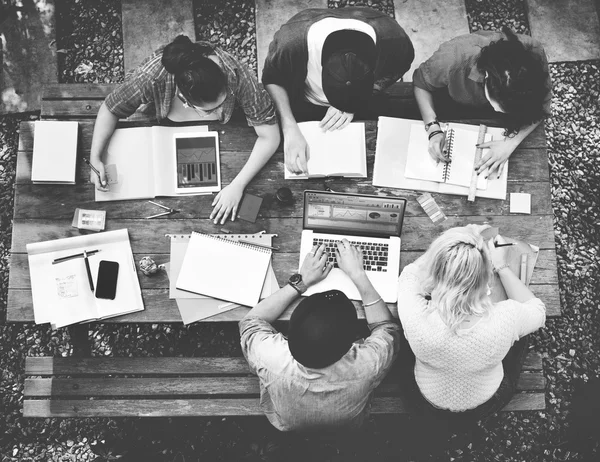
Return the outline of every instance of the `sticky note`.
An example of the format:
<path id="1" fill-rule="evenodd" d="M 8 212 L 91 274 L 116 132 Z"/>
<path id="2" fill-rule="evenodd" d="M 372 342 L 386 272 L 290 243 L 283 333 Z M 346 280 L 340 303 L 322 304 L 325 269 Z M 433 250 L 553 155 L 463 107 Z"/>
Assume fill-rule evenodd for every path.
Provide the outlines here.
<path id="1" fill-rule="evenodd" d="M 510 193 L 510 213 L 516 213 L 531 214 L 531 195 L 526 193 Z"/>

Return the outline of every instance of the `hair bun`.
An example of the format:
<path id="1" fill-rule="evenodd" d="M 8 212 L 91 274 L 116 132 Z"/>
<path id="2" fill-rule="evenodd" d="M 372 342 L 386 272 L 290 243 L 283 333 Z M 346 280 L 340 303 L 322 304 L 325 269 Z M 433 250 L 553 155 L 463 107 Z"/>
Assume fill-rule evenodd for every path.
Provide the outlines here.
<path id="1" fill-rule="evenodd" d="M 178 73 L 189 67 L 189 57 L 192 52 L 193 54 L 194 44 L 190 39 L 190 38 L 184 35 L 179 35 L 170 43 L 164 47 L 162 58 L 161 62 L 167 71 L 172 74 Z"/>

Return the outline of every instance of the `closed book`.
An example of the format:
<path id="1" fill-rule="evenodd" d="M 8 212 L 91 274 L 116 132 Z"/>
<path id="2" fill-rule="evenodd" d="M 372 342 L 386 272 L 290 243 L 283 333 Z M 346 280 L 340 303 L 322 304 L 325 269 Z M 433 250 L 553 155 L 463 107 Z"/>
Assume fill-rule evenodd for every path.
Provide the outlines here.
<path id="1" fill-rule="evenodd" d="M 34 138 L 32 168 L 32 183 L 37 184 L 75 184 L 78 131 L 78 122 L 70 121 L 35 121 L 34 126 Z"/>

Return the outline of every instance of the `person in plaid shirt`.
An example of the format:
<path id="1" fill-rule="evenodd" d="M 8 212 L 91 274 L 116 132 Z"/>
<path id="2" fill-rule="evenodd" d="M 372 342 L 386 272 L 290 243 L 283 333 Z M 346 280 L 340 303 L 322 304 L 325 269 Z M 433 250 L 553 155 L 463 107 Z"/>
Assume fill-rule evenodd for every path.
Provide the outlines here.
<path id="1" fill-rule="evenodd" d="M 274 107 L 270 97 L 249 68 L 227 53 L 204 42 L 193 43 L 187 36 L 180 35 L 173 42 L 158 50 L 127 76 L 125 82 L 107 96 L 98 113 L 93 134 L 90 159 L 91 163 L 100 173 L 100 178 L 92 171 L 89 178 L 99 190 L 108 191 L 102 155 L 107 147 L 119 119 L 128 117 L 132 120 L 154 118 L 159 122 L 215 121 L 226 123 L 230 120 L 235 106 L 239 106 L 245 114 L 248 125 L 254 127 L 258 137 L 248 161 L 234 180 L 215 197 L 210 218 L 223 224 L 229 216 L 234 221 L 244 189 L 250 181 L 261 169 L 279 146 L 280 134 Z"/>

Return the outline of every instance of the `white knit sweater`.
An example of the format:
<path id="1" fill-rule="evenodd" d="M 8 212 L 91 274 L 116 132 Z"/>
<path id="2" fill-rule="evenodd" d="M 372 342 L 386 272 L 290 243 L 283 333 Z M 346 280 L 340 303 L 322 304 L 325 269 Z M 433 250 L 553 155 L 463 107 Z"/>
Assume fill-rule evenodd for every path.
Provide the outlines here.
<path id="1" fill-rule="evenodd" d="M 417 267 L 414 263 L 405 267 L 399 279 L 398 313 L 407 339 L 416 357 L 415 378 L 424 397 L 436 407 L 457 412 L 474 408 L 488 400 L 496 392 L 503 378 L 502 360 L 516 340 L 544 326 L 545 321 L 545 305 L 537 297 L 522 304 L 511 299 L 494 304 L 485 316 L 471 328 L 452 333 L 436 312 L 426 314 L 428 302 L 422 295 Z"/>

